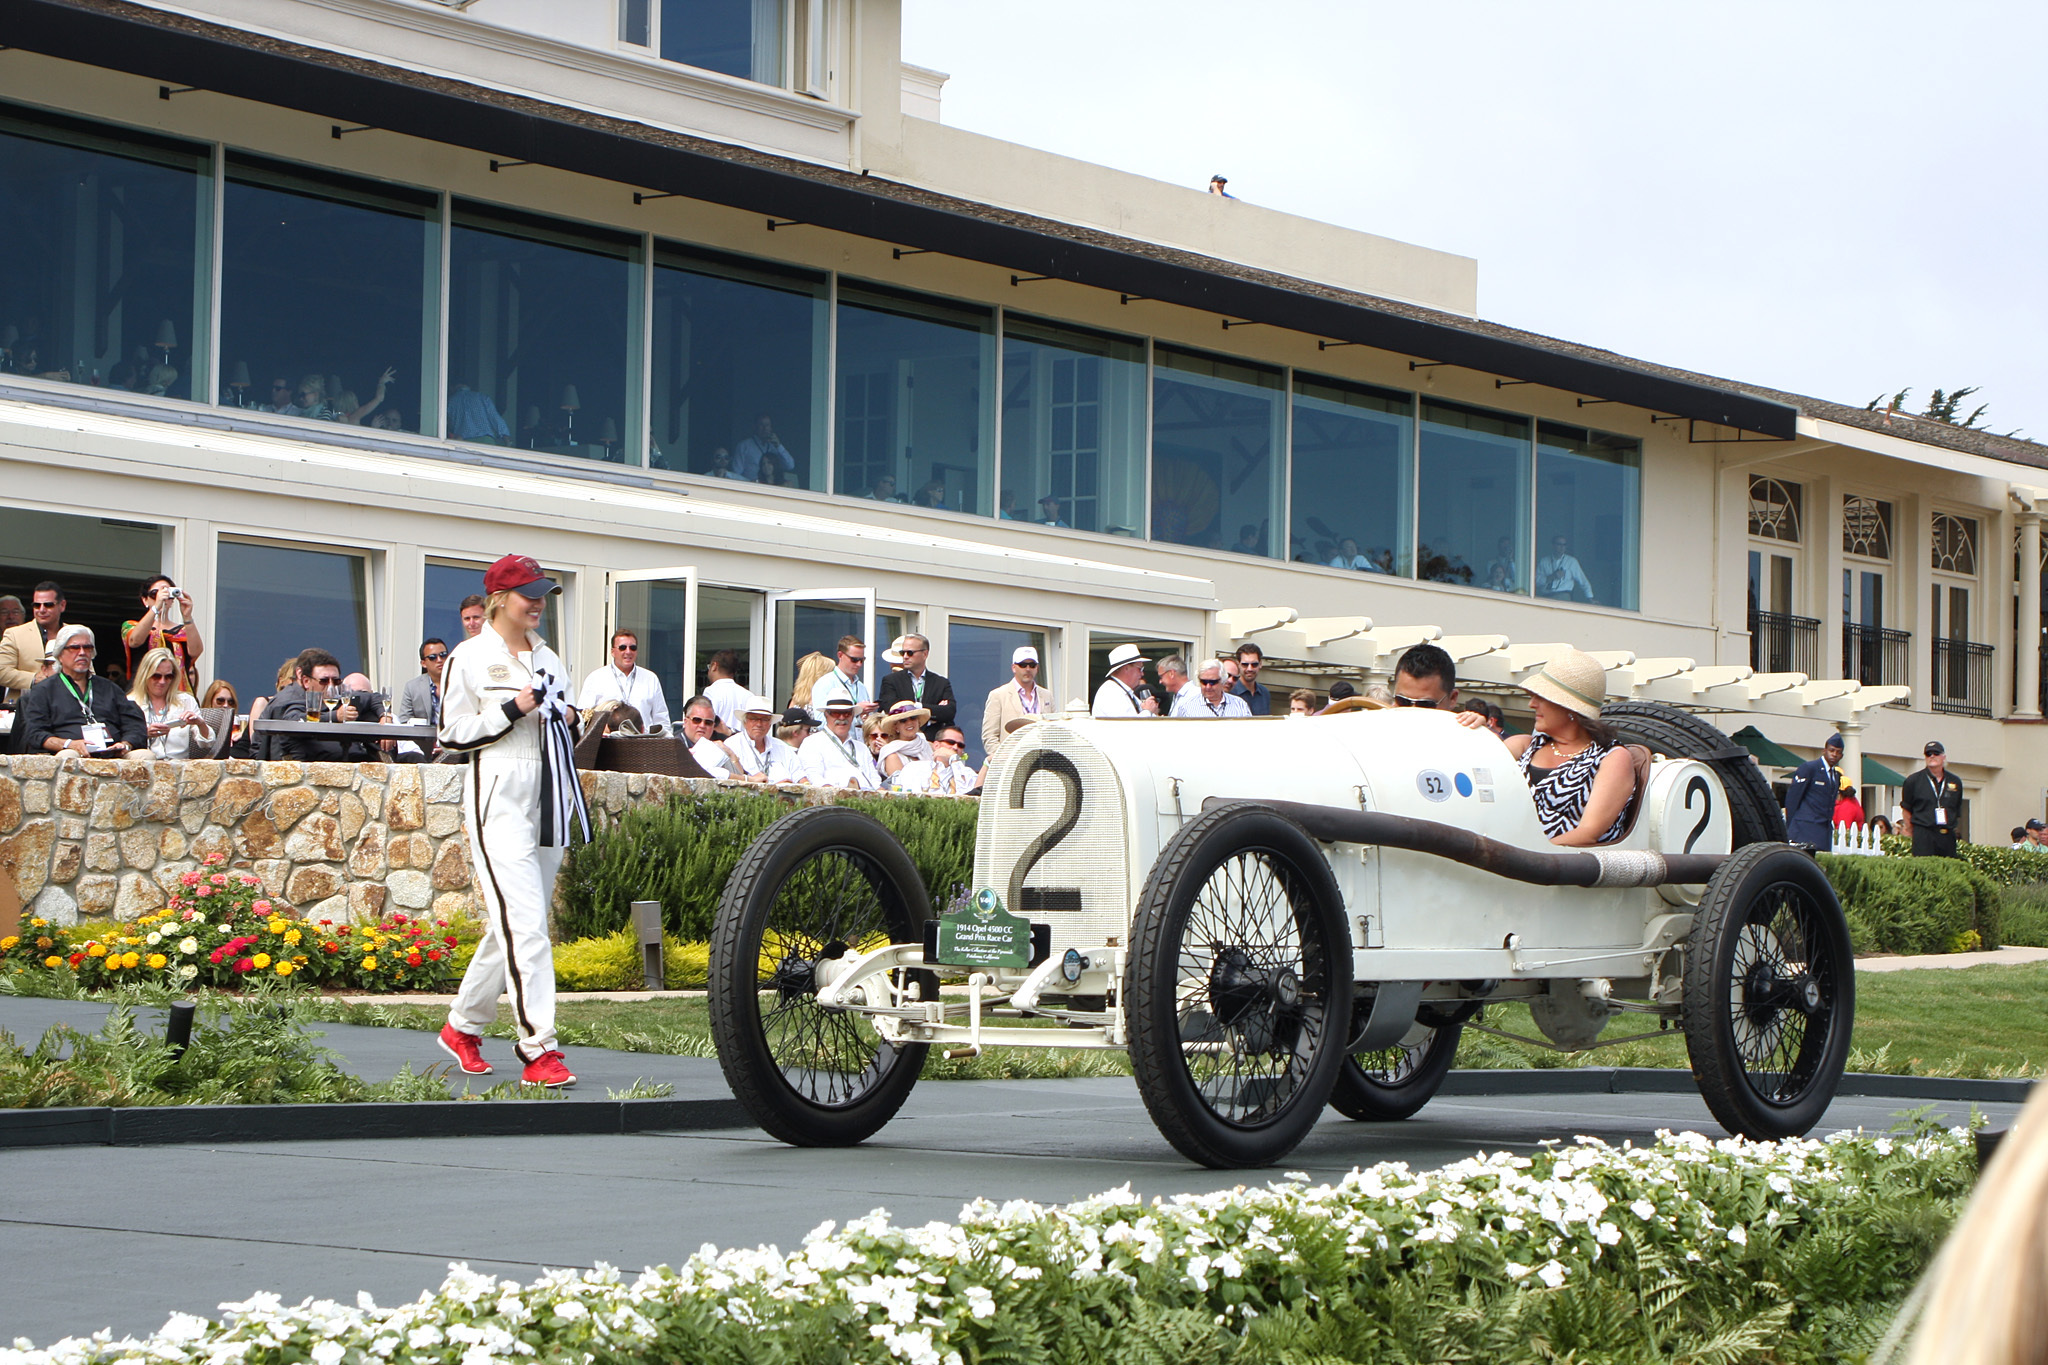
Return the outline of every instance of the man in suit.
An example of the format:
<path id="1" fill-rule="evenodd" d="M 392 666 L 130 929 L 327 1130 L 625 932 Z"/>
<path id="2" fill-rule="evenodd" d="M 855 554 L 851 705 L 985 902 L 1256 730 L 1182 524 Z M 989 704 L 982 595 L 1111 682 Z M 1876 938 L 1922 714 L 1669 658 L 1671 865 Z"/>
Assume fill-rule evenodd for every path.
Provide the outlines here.
<path id="1" fill-rule="evenodd" d="M 1822 756 L 1805 762 L 1796 769 L 1788 786 L 1785 804 L 1787 840 L 1824 851 L 1831 847 L 1833 834 L 1833 814 L 1840 785 L 1839 767 L 1846 745 L 1841 735 L 1831 735 L 1824 744 Z"/>
<path id="2" fill-rule="evenodd" d="M 369 718 L 361 714 L 357 699 L 342 693 L 342 672 L 335 656 L 317 647 L 303 650 L 294 662 L 294 683 L 280 690 L 265 710 L 264 720 L 305 722 L 310 711 L 337 697 L 340 703 L 325 716 L 344 723 Z M 319 762 L 354 762 L 376 757 L 375 745 L 358 741 L 318 738 L 300 733 L 270 736 L 267 757 Z"/>
<path id="3" fill-rule="evenodd" d="M 6 631 L 0 639 L 0 687 L 5 689 L 7 702 L 20 702 L 30 687 L 43 675 L 43 660 L 50 651 L 50 644 L 62 628 L 65 599 L 56 582 L 46 581 L 37 585 L 32 595 L 33 619 Z"/>
<path id="4" fill-rule="evenodd" d="M 957 704 L 948 678 L 928 670 L 929 649 L 928 638 L 918 634 L 907 634 L 897 638 L 883 657 L 890 663 L 903 665 L 882 679 L 877 688 L 878 707 L 885 711 L 897 702 L 908 700 L 931 712 L 930 721 L 922 729 L 928 739 L 936 738 L 940 731 L 954 722 Z"/>
<path id="5" fill-rule="evenodd" d="M 395 705 L 395 718 L 398 723 L 428 724 L 438 727 L 440 718 L 440 686 L 449 648 L 440 638 L 434 637 L 423 641 L 418 652 L 422 672 L 406 683 Z M 406 741 L 399 746 L 401 757 L 408 761 L 429 756 L 436 746 L 430 739 L 422 744 Z"/>
<path id="6" fill-rule="evenodd" d="M 1039 684 L 1040 660 L 1036 649 L 1028 645 L 1014 649 L 1012 662 L 1013 680 L 992 690 L 986 699 L 981 734 L 984 757 L 992 754 L 1006 733 L 1007 723 L 1020 717 L 1047 714 L 1053 709 L 1051 696 Z"/>

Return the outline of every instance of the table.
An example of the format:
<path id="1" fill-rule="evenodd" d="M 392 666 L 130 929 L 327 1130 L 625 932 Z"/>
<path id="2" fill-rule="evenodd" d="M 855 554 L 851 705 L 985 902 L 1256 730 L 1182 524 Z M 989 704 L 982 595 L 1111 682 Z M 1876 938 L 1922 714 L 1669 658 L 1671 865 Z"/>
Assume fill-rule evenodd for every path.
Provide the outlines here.
<path id="1" fill-rule="evenodd" d="M 254 732 L 272 734 L 295 734 L 334 739 L 409 739 L 425 744 L 434 740 L 437 735 L 437 728 L 430 724 L 403 724 L 383 722 L 313 722 L 300 720 L 280 721 L 259 718 L 253 724 Z"/>

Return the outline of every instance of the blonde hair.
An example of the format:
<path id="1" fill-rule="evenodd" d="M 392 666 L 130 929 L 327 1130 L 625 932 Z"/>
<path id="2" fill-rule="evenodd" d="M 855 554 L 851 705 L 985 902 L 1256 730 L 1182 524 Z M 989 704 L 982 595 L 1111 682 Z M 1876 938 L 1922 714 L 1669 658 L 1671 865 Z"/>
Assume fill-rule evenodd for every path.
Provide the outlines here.
<path id="1" fill-rule="evenodd" d="M 508 588 L 488 593 L 483 604 L 486 623 L 492 621 L 514 594 Z"/>
<path id="2" fill-rule="evenodd" d="M 2048 1172 L 2048 1098 L 2038 1086 L 1985 1169 L 1968 1204 L 1902 1316 L 1910 1317 L 1914 1300 L 1923 1299 L 1906 1365 L 2037 1365 L 2048 1360 Z"/>
<path id="3" fill-rule="evenodd" d="M 229 700 L 228 705 L 231 710 L 239 711 L 239 699 L 232 684 L 224 678 L 217 678 L 207 685 L 203 692 L 200 703 L 201 707 L 213 707 L 220 704 L 218 700 L 221 693 L 225 692 Z"/>
<path id="4" fill-rule="evenodd" d="M 815 684 L 836 666 L 834 659 L 815 651 L 802 657 L 798 662 L 795 684 L 789 704 L 809 708 Z"/>
<path id="5" fill-rule="evenodd" d="M 142 657 L 131 680 L 129 696 L 139 707 L 147 704 L 147 683 L 161 663 L 170 663 L 174 671 L 172 682 L 166 693 L 167 701 L 175 698 L 183 692 L 185 680 L 183 670 L 174 653 L 166 647 L 159 646 L 150 649 Z"/>
<path id="6" fill-rule="evenodd" d="M 297 656 L 295 655 L 285 660 L 279 667 L 276 677 L 275 687 L 281 689 L 289 685 L 295 680 Z"/>

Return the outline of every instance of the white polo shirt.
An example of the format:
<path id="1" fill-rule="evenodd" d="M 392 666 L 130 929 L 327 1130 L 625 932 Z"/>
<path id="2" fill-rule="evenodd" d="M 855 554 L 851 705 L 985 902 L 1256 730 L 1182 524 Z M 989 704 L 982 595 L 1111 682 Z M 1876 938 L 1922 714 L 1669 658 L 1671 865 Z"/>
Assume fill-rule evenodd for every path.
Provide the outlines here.
<path id="1" fill-rule="evenodd" d="M 798 781 L 796 751 L 772 734 L 768 737 L 765 753 L 757 749 L 745 734 L 741 733 L 725 744 L 739 775 L 752 776 L 765 773 L 770 783 L 786 783 Z"/>
<path id="2" fill-rule="evenodd" d="M 1184 694 L 1177 698 L 1171 713 L 1171 718 L 1250 718 L 1251 714 L 1248 704 L 1243 698 L 1227 692 L 1223 693 L 1218 703 L 1213 706 L 1199 694 L 1197 685 L 1197 695 L 1191 698 Z"/>
<path id="3" fill-rule="evenodd" d="M 851 784 L 862 790 L 879 790 L 883 784 L 880 773 L 866 744 L 851 735 L 843 741 L 825 729 L 807 737 L 796 751 L 799 780 L 823 787 L 844 788 Z"/>
<path id="4" fill-rule="evenodd" d="M 738 733 L 741 729 L 738 709 L 751 700 L 751 694 L 747 688 L 732 678 L 720 678 L 707 685 L 703 694 L 712 704 L 719 722 L 725 729 Z"/>
<path id="5" fill-rule="evenodd" d="M 615 700 L 634 707 L 651 730 L 658 725 L 665 731 L 671 722 L 661 684 L 651 671 L 643 667 L 636 667 L 629 673 L 623 672 L 614 664 L 609 663 L 585 677 L 578 699 L 579 709 L 586 711 L 607 700 Z"/>
<path id="6" fill-rule="evenodd" d="M 1096 718 L 1111 718 L 1147 715 L 1134 691 L 1113 676 L 1105 679 L 1094 695 L 1091 708 L 1091 715 Z"/>

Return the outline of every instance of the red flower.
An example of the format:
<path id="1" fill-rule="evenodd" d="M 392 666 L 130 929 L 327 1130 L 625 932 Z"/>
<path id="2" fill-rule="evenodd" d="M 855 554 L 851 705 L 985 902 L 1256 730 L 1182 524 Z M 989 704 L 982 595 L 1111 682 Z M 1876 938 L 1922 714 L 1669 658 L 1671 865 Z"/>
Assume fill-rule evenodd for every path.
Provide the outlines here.
<path id="1" fill-rule="evenodd" d="M 444 937 L 444 942 L 450 947 L 454 947 L 458 946 L 458 942 L 457 937 L 451 934 Z"/>
<path id="2" fill-rule="evenodd" d="M 324 951 L 331 955 L 339 952 L 339 945 L 332 941 L 328 941 L 323 944 Z"/>
<path id="3" fill-rule="evenodd" d="M 237 960 L 233 965 L 233 970 L 239 973 L 248 973 L 254 969 L 253 960 L 245 957 Z"/>
<path id="4" fill-rule="evenodd" d="M 226 952 L 226 948 L 224 944 L 223 947 L 214 949 L 209 955 L 210 961 L 216 965 L 220 964 L 224 959 Z"/>
<path id="5" fill-rule="evenodd" d="M 442 959 L 443 955 L 440 949 L 429 949 L 426 955 L 429 961 L 438 961 Z"/>
<path id="6" fill-rule="evenodd" d="M 421 964 L 422 958 L 418 951 L 407 954 L 406 961 L 408 965 L 417 966 Z"/>
<path id="7" fill-rule="evenodd" d="M 401 913 L 394 913 L 390 918 L 390 923 L 395 925 L 407 923 L 408 921 L 407 917 Z"/>
<path id="8" fill-rule="evenodd" d="M 72 953 L 67 960 L 70 966 L 75 969 L 79 967 L 86 959 L 86 954 L 81 951 Z"/>
<path id="9" fill-rule="evenodd" d="M 348 936 L 351 931 L 351 926 L 343 924 L 336 927 L 336 933 L 340 936 Z"/>

